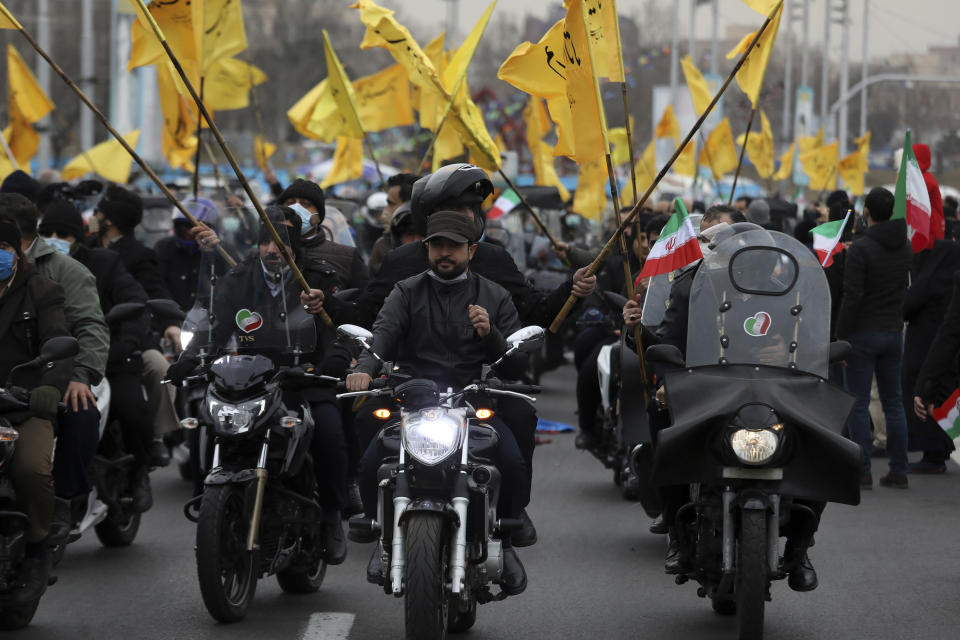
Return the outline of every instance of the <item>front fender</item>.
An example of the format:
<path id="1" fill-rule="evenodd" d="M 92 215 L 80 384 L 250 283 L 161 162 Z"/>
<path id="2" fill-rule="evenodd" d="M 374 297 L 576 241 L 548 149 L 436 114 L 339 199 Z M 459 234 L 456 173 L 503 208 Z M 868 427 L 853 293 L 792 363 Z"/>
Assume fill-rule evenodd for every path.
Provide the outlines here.
<path id="1" fill-rule="evenodd" d="M 401 526 L 411 514 L 421 512 L 438 513 L 448 519 L 454 526 L 459 527 L 461 525 L 459 516 L 450 502 L 437 500 L 429 498 L 415 498 L 410 501 L 398 520 Z"/>
<path id="2" fill-rule="evenodd" d="M 215 469 L 208 474 L 204 481 L 204 486 L 214 486 L 232 484 L 246 485 L 256 481 L 257 478 L 255 469 L 245 469 L 237 471 L 230 471 L 222 469 Z"/>

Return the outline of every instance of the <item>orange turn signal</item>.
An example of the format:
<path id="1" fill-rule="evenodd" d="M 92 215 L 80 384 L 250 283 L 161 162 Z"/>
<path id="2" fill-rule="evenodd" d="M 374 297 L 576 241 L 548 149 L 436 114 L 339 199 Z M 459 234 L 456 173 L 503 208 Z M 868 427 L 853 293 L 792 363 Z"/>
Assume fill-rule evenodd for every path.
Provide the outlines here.
<path id="1" fill-rule="evenodd" d="M 390 409 L 384 408 L 379 408 L 374 411 L 373 414 L 377 419 L 385 420 L 391 417 L 392 413 Z"/>
<path id="2" fill-rule="evenodd" d="M 475 414 L 476 418 L 483 420 L 490 419 L 494 414 L 493 410 L 482 408 L 476 410 Z"/>

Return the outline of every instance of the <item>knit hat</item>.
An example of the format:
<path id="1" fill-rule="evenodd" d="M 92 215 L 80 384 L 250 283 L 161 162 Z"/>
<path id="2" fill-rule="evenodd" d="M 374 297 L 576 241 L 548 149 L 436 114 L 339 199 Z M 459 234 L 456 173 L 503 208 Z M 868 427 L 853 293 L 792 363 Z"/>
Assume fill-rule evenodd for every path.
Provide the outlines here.
<path id="1" fill-rule="evenodd" d="M 71 235 L 78 240 L 82 240 L 84 236 L 83 221 L 79 212 L 71 202 L 63 200 L 55 200 L 48 204 L 43 212 L 38 229 L 40 235 L 47 236 L 53 233 L 60 235 Z"/>
<path id="2" fill-rule="evenodd" d="M 16 252 L 19 256 L 21 252 L 21 232 L 16 222 L 10 218 L 3 216 L 0 220 L 0 242 L 5 242 L 15 249 Z"/>
<path id="3" fill-rule="evenodd" d="M 281 192 L 277 198 L 276 203 L 282 205 L 288 200 L 295 198 L 301 198 L 310 202 L 316 207 L 319 217 L 318 222 L 322 222 L 325 216 L 325 198 L 323 189 L 317 183 L 307 180 L 301 179 L 297 179 Z"/>
<path id="4" fill-rule="evenodd" d="M 135 193 L 117 185 L 110 185 L 97 205 L 96 209 L 100 212 L 122 232 L 129 233 L 141 222 L 143 214 L 143 206 L 140 197 Z"/>
<path id="5" fill-rule="evenodd" d="M 0 192 L 7 193 L 16 193 L 22 195 L 31 201 L 35 201 L 40 189 L 40 184 L 30 176 L 22 170 L 18 169 L 6 177 L 0 186 Z"/>

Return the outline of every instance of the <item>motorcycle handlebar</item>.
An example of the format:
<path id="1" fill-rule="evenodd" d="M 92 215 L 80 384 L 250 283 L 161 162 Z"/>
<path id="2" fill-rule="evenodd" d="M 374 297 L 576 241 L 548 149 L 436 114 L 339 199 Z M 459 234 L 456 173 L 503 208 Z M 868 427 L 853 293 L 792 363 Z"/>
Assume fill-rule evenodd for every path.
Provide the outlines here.
<path id="1" fill-rule="evenodd" d="M 500 390 L 526 394 L 538 394 L 542 391 L 541 387 L 537 385 L 515 384 L 507 384 L 499 384 L 494 390 Z"/>

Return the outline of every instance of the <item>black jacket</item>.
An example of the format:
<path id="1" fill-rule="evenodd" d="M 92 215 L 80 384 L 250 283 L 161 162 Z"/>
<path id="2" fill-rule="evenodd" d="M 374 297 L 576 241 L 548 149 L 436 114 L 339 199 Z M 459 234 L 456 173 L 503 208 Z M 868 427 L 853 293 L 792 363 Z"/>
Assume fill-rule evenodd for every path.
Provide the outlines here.
<path id="1" fill-rule="evenodd" d="M 171 236 L 159 240 L 154 247 L 158 260 L 159 271 L 164 285 L 169 291 L 170 297 L 185 311 L 190 310 L 194 304 L 198 285 L 199 274 L 203 257 L 199 250 L 191 253 L 180 248 L 175 237 Z"/>
<path id="2" fill-rule="evenodd" d="M 521 322 L 526 325 L 549 326 L 570 294 L 573 282 L 569 279 L 557 289 L 548 293 L 534 288 L 518 270 L 511 256 L 502 247 L 481 241 L 470 263 L 470 271 L 499 285 L 509 292 Z M 430 269 L 426 248 L 423 243 L 413 242 L 394 249 L 387 253 L 380 267 L 379 273 L 372 279 L 356 303 L 356 317 L 351 321 L 366 327 L 371 327 L 380 308 L 396 283 Z"/>
<path id="3" fill-rule="evenodd" d="M 960 272 L 953 275 L 953 288 L 948 308 L 941 325 L 935 336 L 918 375 L 914 392 L 926 402 L 938 405 L 942 404 L 958 386 L 958 370 L 957 365 L 960 354 Z M 905 394 L 910 392 L 905 388 Z"/>
<path id="4" fill-rule="evenodd" d="M 64 312 L 65 294 L 60 285 L 38 274 L 33 266 L 21 264 L 9 287 L 0 297 L 0 384 L 6 384 L 9 374 L 14 367 L 37 357 L 41 345 L 50 338 L 69 335 Z M 28 389 L 43 385 L 55 386 L 63 394 L 70 380 L 72 368 L 72 358 L 57 362 L 53 368 L 24 371 L 10 382 Z"/>
<path id="5" fill-rule="evenodd" d="M 313 237 L 301 240 L 301 260 L 304 264 L 305 276 L 311 286 L 322 289 L 327 297 L 338 290 L 354 288 L 363 290 L 368 284 L 368 271 L 358 251 L 353 247 L 342 245 L 326 239 L 322 229 Z"/>
<path id="6" fill-rule="evenodd" d="M 847 249 L 844 270 L 843 293 L 837 324 L 837 339 L 845 339 L 855 332 L 864 330 L 883 331 L 901 331 L 903 326 L 903 307 L 912 255 L 912 248 L 907 239 L 905 222 L 901 220 L 891 220 L 873 224 Z"/>
<path id="7" fill-rule="evenodd" d="M 443 387 L 449 385 L 459 389 L 480 377 L 482 364 L 495 362 L 506 350 L 505 337 L 521 327 L 517 312 L 506 290 L 483 277 L 469 271 L 466 279 L 456 282 L 439 282 L 426 271 L 397 284 L 386 300 L 373 326 L 373 350 L 386 360 L 395 363 L 415 376 L 433 380 Z M 490 316 L 491 331 L 484 339 L 478 336 L 469 318 L 467 306 L 472 304 L 484 307 Z M 516 354 L 498 368 L 498 374 L 510 378 L 520 377 L 523 369 L 523 354 Z M 356 370 L 377 377 L 381 365 L 372 355 L 363 354 Z"/>
<path id="8" fill-rule="evenodd" d="M 150 299 L 171 298 L 171 294 L 164 283 L 160 270 L 158 257 L 155 251 L 149 248 L 130 234 L 121 237 L 110 243 L 106 248 L 118 252 L 126 269 L 143 288 Z"/>
<path id="9" fill-rule="evenodd" d="M 101 309 L 106 316 L 115 305 L 130 302 L 144 303 L 148 300 L 145 290 L 126 270 L 118 253 L 104 249 L 90 248 L 76 243 L 70 255 L 89 269 L 96 279 Z M 111 327 L 111 339 L 108 360 L 108 371 L 127 362 L 145 347 L 145 342 L 149 327 L 148 314 L 144 313 L 140 318 L 132 319 Z"/>

